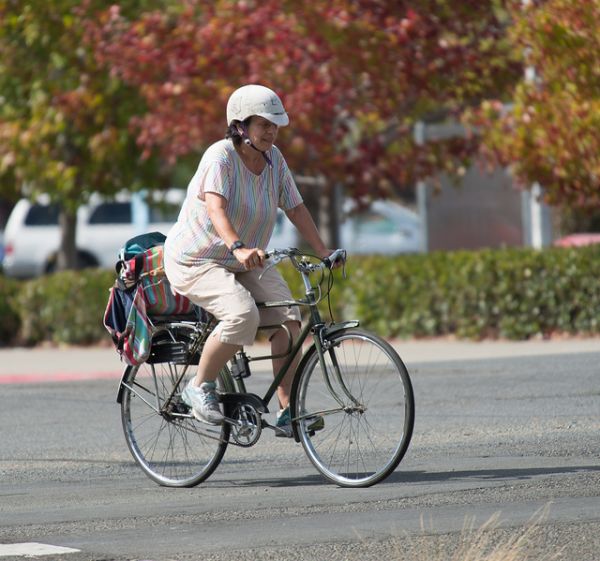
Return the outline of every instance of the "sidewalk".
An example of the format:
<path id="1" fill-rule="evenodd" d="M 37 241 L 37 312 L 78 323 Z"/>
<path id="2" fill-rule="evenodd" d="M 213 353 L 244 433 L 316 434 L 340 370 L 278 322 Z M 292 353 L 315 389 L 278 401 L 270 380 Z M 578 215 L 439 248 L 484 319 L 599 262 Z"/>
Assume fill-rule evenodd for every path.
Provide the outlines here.
<path id="1" fill-rule="evenodd" d="M 20 348 L 0 349 L 0 383 L 33 383 L 51 381 L 65 381 L 120 377 L 125 365 L 112 347 L 67 347 L 63 348 Z M 534 356 L 573 353 L 600 352 L 600 337 L 587 339 L 573 339 L 518 341 L 486 341 L 480 342 L 447 340 L 447 339 L 392 341 L 393 345 L 408 366 L 415 363 L 525 356 Z M 246 349 L 250 356 L 268 355 L 268 347 L 262 343 Z M 255 366 L 260 370 L 269 367 L 267 361 Z"/>

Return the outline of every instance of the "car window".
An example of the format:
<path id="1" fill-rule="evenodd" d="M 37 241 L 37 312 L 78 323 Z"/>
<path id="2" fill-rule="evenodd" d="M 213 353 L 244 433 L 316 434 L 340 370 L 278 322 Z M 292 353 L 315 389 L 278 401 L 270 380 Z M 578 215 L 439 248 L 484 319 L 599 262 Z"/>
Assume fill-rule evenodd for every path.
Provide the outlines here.
<path id="1" fill-rule="evenodd" d="M 55 204 L 49 205 L 33 204 L 30 208 L 25 219 L 25 225 L 30 226 L 42 226 L 57 225 L 59 216 L 59 206 Z"/>
<path id="2" fill-rule="evenodd" d="M 396 225 L 391 221 L 382 215 L 372 211 L 364 211 L 354 217 L 355 229 L 358 234 L 380 234 L 382 235 L 395 233 L 397 229 Z"/>
<path id="3" fill-rule="evenodd" d="M 180 205 L 163 202 L 149 207 L 149 221 L 152 223 L 173 223 L 177 221 L 180 209 Z"/>
<path id="4" fill-rule="evenodd" d="M 97 225 L 102 224 L 131 224 L 132 221 L 131 202 L 106 202 L 97 206 L 92 213 L 88 223 Z"/>

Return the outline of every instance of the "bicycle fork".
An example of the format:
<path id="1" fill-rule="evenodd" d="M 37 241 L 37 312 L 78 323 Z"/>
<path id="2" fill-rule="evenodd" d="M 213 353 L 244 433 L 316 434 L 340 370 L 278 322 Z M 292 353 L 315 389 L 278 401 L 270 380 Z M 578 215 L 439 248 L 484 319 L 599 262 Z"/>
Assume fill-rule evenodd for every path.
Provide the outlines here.
<path id="1" fill-rule="evenodd" d="M 351 391 L 347 386 L 344 380 L 337 358 L 335 350 L 336 345 L 331 341 L 323 336 L 323 328 L 317 334 L 316 348 L 325 384 L 332 396 L 347 413 L 356 412 L 362 413 L 366 410 L 363 404 L 355 398 Z M 347 399 L 345 400 L 334 388 L 332 382 L 332 377 L 328 368 L 324 351 L 326 351 L 331 361 L 333 378 Z M 346 405 L 349 401 L 352 405 Z"/>

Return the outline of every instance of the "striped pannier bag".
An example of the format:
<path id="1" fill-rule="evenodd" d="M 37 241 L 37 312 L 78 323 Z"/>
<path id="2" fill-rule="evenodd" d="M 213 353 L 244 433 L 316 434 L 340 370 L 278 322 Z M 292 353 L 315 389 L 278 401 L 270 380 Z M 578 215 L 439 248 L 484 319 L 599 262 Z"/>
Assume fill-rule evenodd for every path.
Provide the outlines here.
<path id="1" fill-rule="evenodd" d="M 195 307 L 189 299 L 173 291 L 164 272 L 163 263 L 163 244 L 149 249 L 140 254 L 142 262 L 141 272 L 137 274 L 133 273 L 143 290 L 147 316 L 161 316 L 184 315 L 193 313 Z M 131 269 L 126 265 L 122 274 L 127 278 Z M 128 262 L 130 265 L 132 261 L 141 259 L 136 257 Z"/>
<path id="2" fill-rule="evenodd" d="M 193 303 L 184 296 L 174 293 L 164 273 L 163 262 L 163 245 L 160 244 L 141 251 L 128 260 L 120 260 L 117 264 L 118 277 L 110 291 L 109 299 L 104 316 L 104 324 L 111 336 L 117 350 L 125 362 L 130 365 L 137 365 L 146 361 L 150 354 L 152 334 L 151 317 L 156 316 L 192 315 L 195 311 Z"/>

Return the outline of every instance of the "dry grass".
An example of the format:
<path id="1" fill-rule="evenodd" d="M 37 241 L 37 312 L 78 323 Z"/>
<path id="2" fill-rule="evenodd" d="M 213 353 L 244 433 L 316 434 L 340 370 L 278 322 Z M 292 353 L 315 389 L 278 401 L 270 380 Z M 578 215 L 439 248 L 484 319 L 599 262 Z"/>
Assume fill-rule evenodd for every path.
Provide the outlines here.
<path id="1" fill-rule="evenodd" d="M 535 514 L 533 518 L 521 529 L 508 530 L 504 529 L 500 530 L 501 516 L 497 513 L 481 526 L 476 528 L 473 520 L 466 520 L 458 541 L 451 545 L 443 540 L 431 540 L 431 533 L 422 519 L 421 521 L 422 533 L 419 537 L 407 537 L 406 540 L 411 543 L 409 547 L 398 547 L 398 554 L 395 561 L 534 561 L 529 552 L 538 549 L 534 546 L 539 538 L 539 526 L 547 516 L 550 507 L 546 506 Z M 555 552 L 542 558 L 535 557 L 535 561 L 550 561 L 556 558 L 560 552 Z M 428 528 L 432 529 L 431 522 Z"/>

